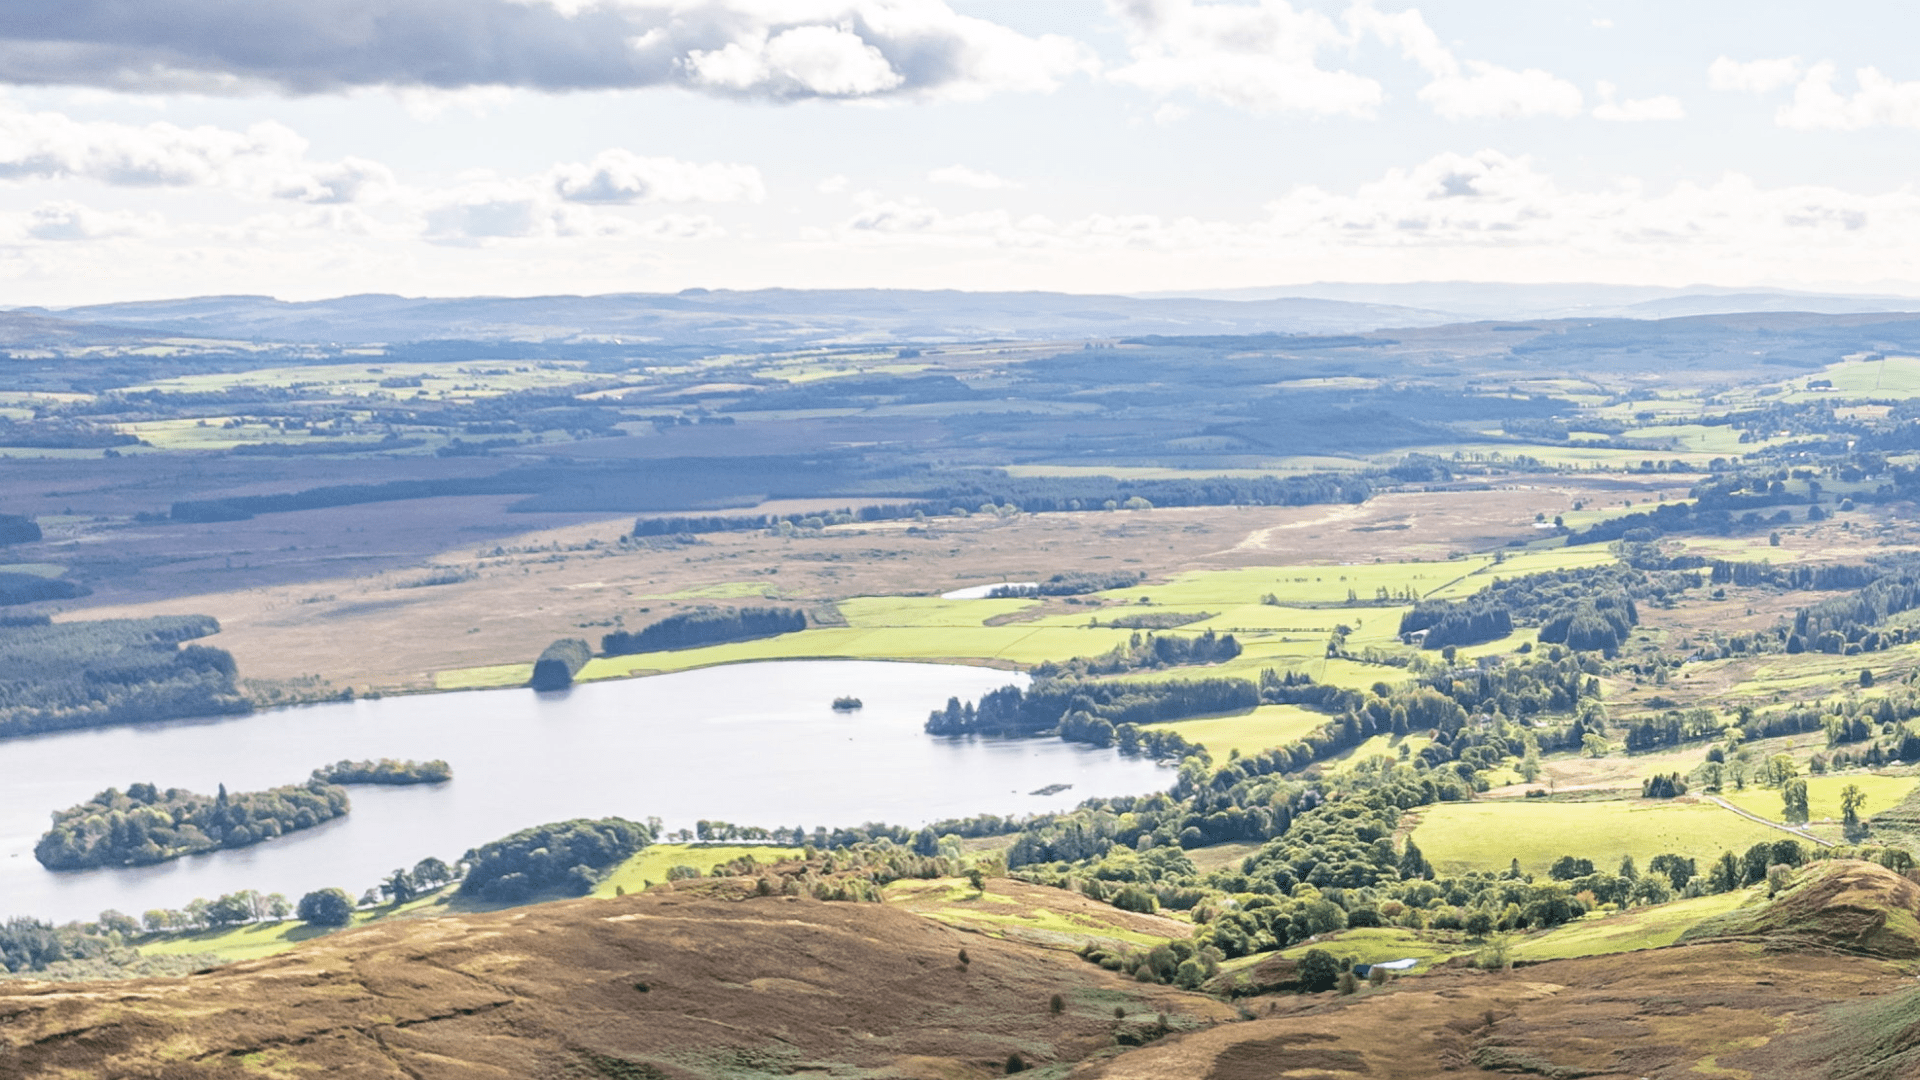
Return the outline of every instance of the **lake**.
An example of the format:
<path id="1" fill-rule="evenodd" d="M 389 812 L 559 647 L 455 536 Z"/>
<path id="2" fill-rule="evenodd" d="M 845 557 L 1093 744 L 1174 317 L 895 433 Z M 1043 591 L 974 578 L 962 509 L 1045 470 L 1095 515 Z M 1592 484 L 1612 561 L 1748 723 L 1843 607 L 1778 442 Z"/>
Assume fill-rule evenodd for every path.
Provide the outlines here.
<path id="1" fill-rule="evenodd" d="M 954 695 L 967 700 L 1027 676 L 977 667 L 861 661 L 780 661 L 727 666 L 587 685 L 548 695 L 522 689 L 457 692 L 284 708 L 238 717 L 80 731 L 0 741 L 0 915 L 23 914 L 60 921 L 91 918 L 107 907 L 133 914 L 247 888 L 297 897 L 314 888 L 338 886 L 357 896 L 387 872 L 433 854 L 451 862 L 472 847 L 528 826 L 576 817 L 660 817 L 670 831 L 706 819 L 767 827 L 839 826 L 878 821 L 911 826 L 981 813 L 1014 814 L 1069 808 L 1086 797 L 1163 791 L 1174 773 L 1150 762 L 1055 739 L 950 741 L 924 734 L 925 715 Z M 354 807 L 346 818 L 248 848 L 210 853 L 143 868 L 52 873 L 31 856 L 52 812 L 83 802 L 101 790 L 143 781 L 204 792 L 254 790 L 304 781 L 320 764 L 381 757 L 448 760 L 455 778 L 442 786 L 349 787 Z M 830 703 L 843 694 L 863 699 L 860 711 L 836 714 Z M 1055 783 L 1074 786 L 1049 797 L 1028 794 Z"/>

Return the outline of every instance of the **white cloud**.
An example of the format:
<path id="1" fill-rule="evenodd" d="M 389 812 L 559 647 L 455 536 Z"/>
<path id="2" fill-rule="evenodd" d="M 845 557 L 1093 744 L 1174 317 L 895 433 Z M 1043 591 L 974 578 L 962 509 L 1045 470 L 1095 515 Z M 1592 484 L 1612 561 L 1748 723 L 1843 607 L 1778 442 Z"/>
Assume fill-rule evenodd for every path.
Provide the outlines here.
<path id="1" fill-rule="evenodd" d="M 1442 117 L 1451 120 L 1523 118 L 1537 116 L 1575 116 L 1583 110 L 1582 93 L 1570 83 L 1538 68 L 1518 71 L 1478 61 L 1467 61 L 1465 75 L 1440 75 L 1419 91 L 1418 97 Z"/>
<path id="2" fill-rule="evenodd" d="M 1152 114 L 1152 118 L 1155 123 L 1164 126 L 1178 123 L 1191 115 L 1191 110 L 1183 106 L 1170 102 L 1165 102 L 1158 106 Z"/>
<path id="3" fill-rule="evenodd" d="M 1011 189 L 1023 186 L 988 171 L 978 170 L 962 165 L 952 165 L 930 171 L 927 176 L 928 180 L 934 183 L 967 187 L 984 190 Z"/>
<path id="4" fill-rule="evenodd" d="M 1811 66 L 1795 88 L 1792 102 L 1781 107 L 1776 114 L 1776 123 L 1785 127 L 1800 129 L 1858 130 L 1877 127 L 1920 127 L 1920 81 L 1897 82 L 1869 66 L 1855 71 L 1857 89 L 1850 95 L 1841 94 L 1834 86 L 1834 67 L 1826 62 Z"/>
<path id="5" fill-rule="evenodd" d="M 1415 8 L 1389 14 L 1374 8 L 1370 0 L 1356 0 L 1345 15 L 1355 41 L 1369 35 L 1392 47 L 1431 76 L 1431 80 L 1416 96 L 1443 118 L 1451 120 L 1510 119 L 1544 115 L 1567 117 L 1579 114 L 1583 107 L 1582 94 L 1574 85 L 1539 68 L 1516 70 L 1480 60 L 1460 61 Z"/>
<path id="6" fill-rule="evenodd" d="M 1851 131 L 1882 127 L 1920 128 L 1920 81 L 1896 81 L 1870 66 L 1855 70 L 1855 90 L 1849 95 L 1836 87 L 1836 66 L 1828 61 L 1805 66 L 1797 56 L 1740 62 L 1722 55 L 1709 66 L 1709 80 L 1714 89 L 1765 94 L 1792 85 L 1792 101 L 1777 108 L 1775 121 L 1779 126 L 1802 130 L 1834 130 Z"/>
<path id="7" fill-rule="evenodd" d="M 1370 116 L 1385 98 L 1379 82 L 1348 71 L 1323 69 L 1318 62 L 1321 52 L 1347 46 L 1347 35 L 1334 21 L 1314 11 L 1296 11 L 1287 0 L 1262 0 L 1254 5 L 1203 4 L 1188 0 L 1109 0 L 1127 32 L 1131 62 L 1110 72 L 1110 78 L 1162 95 L 1182 91 L 1256 112 Z"/>
<path id="8" fill-rule="evenodd" d="M 757 202 L 765 197 L 759 172 L 748 166 L 724 163 L 691 163 L 669 158 L 645 158 L 617 148 L 601 153 L 589 164 L 562 164 L 539 174 L 509 179 L 480 172 L 449 188 L 406 192 L 402 199 L 420 219 L 420 234 L 438 243 L 487 244 L 504 240 L 615 237 L 685 240 L 725 236 L 725 231 L 711 216 L 670 214 L 644 223 L 596 207 L 663 202 Z"/>
<path id="9" fill-rule="evenodd" d="M 360 87 L 412 88 L 459 93 L 477 88 L 514 87 L 556 92 L 674 86 L 767 99 L 879 97 L 905 95 L 976 97 L 1002 90 L 1045 91 L 1092 63 L 1090 50 L 1063 35 L 1027 36 L 987 20 L 958 14 L 942 0 L 386 0 L 370 7 L 365 0 L 145 0 L 133 5 L 65 0 L 10 0 L 0 7 L 0 84 L 84 86 L 136 91 L 328 93 Z M 409 98 L 408 108 L 435 112 L 447 104 L 430 96 Z"/>
<path id="10" fill-rule="evenodd" d="M 1686 110 L 1678 98 L 1670 96 L 1660 96 L 1615 102 L 1617 89 L 1612 83 L 1601 81 L 1596 88 L 1601 100 L 1591 114 L 1598 120 L 1612 122 L 1670 121 L 1684 119 Z"/>
<path id="11" fill-rule="evenodd" d="M 337 163 L 319 165 L 306 170 L 298 169 L 274 177 L 271 191 L 275 197 L 317 204 L 339 204 L 373 200 L 385 196 L 395 188 L 396 182 L 391 170 L 379 163 L 355 157 L 348 157 Z"/>
<path id="12" fill-rule="evenodd" d="M 1258 112 L 1371 117 L 1386 99 L 1380 82 L 1349 70 L 1321 66 L 1322 54 L 1349 50 L 1370 38 L 1390 45 L 1432 77 L 1417 97 L 1445 119 L 1459 120 L 1578 115 L 1584 106 L 1578 87 L 1539 68 L 1516 70 L 1480 60 L 1460 61 L 1415 8 L 1383 13 L 1368 0 L 1353 0 L 1340 23 L 1316 11 L 1296 8 L 1287 0 L 1260 0 L 1255 4 L 1200 3 L 1195 0 L 1108 0 L 1127 30 L 1132 61 L 1109 76 L 1161 95 L 1186 92 Z"/>
<path id="13" fill-rule="evenodd" d="M 727 231 L 709 215 L 668 214 L 639 224 L 637 233 L 650 239 L 668 241 L 705 240 L 721 238 L 727 236 Z"/>
<path id="14" fill-rule="evenodd" d="M 849 178 L 841 174 L 835 174 L 821 180 L 815 188 L 819 193 L 828 195 L 842 193 L 848 189 L 850 182 Z"/>
<path id="15" fill-rule="evenodd" d="M 808 26 L 786 30 L 771 38 L 752 43 L 732 42 L 720 50 L 690 52 L 686 62 L 696 85 L 726 91 L 763 93 L 782 98 L 819 97 L 866 97 L 892 90 L 904 83 L 904 77 L 893 69 L 885 55 L 857 35 L 836 27 Z"/>
<path id="16" fill-rule="evenodd" d="M 383 192 L 394 184 L 392 174 L 381 164 L 357 158 L 321 163 L 307 159 L 308 141 L 282 125 L 263 121 L 242 131 L 206 126 L 187 128 L 163 122 L 142 125 L 76 120 L 57 112 L 31 112 L 0 104 L 0 180 L 85 180 L 121 187 L 220 187 L 292 200 L 319 203 L 350 202 Z"/>
<path id="17" fill-rule="evenodd" d="M 693 163 L 666 157 L 643 157 L 618 147 L 599 154 L 592 162 L 556 165 L 550 172 L 553 187 L 563 200 L 580 203 L 623 204 L 646 202 L 759 202 L 766 196 L 760 172 L 751 166 L 723 162 Z"/>
<path id="18" fill-rule="evenodd" d="M 889 248 L 1007 252 L 1012 265 L 1073 266 L 1104 275 L 1126 265 L 1142 275 L 1167 265 L 1252 267 L 1251 278 L 1286 271 L 1314 281 L 1331 270 L 1389 281 L 1427 275 L 1490 279 L 1558 274 L 1569 279 L 1649 280 L 1649 266 L 1673 284 L 1693 280 L 1751 280 L 1756 267 L 1789 265 L 1840 280 L 1869 266 L 1879 276 L 1895 265 L 1920 274 L 1920 192 L 1901 190 L 1867 196 L 1814 185 L 1763 189 L 1745 176 L 1730 173 L 1709 184 L 1683 183 L 1655 193 L 1633 178 L 1598 187 L 1565 187 L 1528 158 L 1485 149 L 1473 154 L 1443 153 L 1340 192 L 1304 184 L 1277 196 L 1252 220 L 1206 220 L 1150 214 L 1092 214 L 1068 221 L 1001 210 L 952 215 L 923 200 L 871 200 L 837 228 L 812 230 L 803 239 L 853 252 Z M 1135 251 L 1154 254 L 1138 264 L 1124 261 Z"/>
<path id="19" fill-rule="evenodd" d="M 163 223 L 154 215 L 142 215 L 119 211 L 100 211 L 69 201 L 43 204 L 27 215 L 23 225 L 24 235 L 38 240 L 63 242 L 96 240 L 123 237 L 142 237 L 156 235 L 163 231 Z"/>
<path id="20" fill-rule="evenodd" d="M 1741 62 L 1722 55 L 1709 66 L 1709 82 L 1712 89 L 1724 91 L 1740 91 L 1764 94 L 1794 83 L 1800 76 L 1803 66 L 1798 57 L 1763 59 Z"/>

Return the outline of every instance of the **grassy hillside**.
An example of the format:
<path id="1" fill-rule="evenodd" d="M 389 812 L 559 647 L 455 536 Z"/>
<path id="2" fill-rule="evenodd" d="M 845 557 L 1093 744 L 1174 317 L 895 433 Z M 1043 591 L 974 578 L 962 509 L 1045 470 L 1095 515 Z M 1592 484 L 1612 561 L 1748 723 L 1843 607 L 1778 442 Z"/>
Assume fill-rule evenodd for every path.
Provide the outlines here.
<path id="1" fill-rule="evenodd" d="M 1116 1008 L 1133 1017 L 1166 1014 L 1175 1031 L 1234 1015 L 1214 999 L 1132 982 L 1066 953 L 970 933 L 879 904 L 817 902 L 783 897 L 707 899 L 688 893 L 660 892 L 611 900 L 582 899 L 507 912 L 392 921 L 314 941 L 292 954 L 238 963 L 195 978 L 44 987 L 27 984 L 0 985 L 0 1057 L 9 1076 L 234 1077 L 344 1076 L 693 1078 L 780 1075 L 803 1071 L 836 1076 L 970 1076 L 994 1070 L 1014 1052 L 1039 1065 L 1076 1061 L 1111 1043 Z"/>

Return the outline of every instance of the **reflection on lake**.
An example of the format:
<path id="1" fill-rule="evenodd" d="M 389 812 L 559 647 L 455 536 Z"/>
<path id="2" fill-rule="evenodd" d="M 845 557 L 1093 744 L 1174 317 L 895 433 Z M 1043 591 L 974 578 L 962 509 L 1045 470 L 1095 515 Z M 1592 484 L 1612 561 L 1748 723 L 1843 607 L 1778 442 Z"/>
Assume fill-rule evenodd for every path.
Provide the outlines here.
<path id="1" fill-rule="evenodd" d="M 1164 790 L 1173 774 L 1149 762 L 1055 740 L 948 741 L 921 732 L 927 713 L 953 695 L 968 699 L 1026 676 L 965 666 L 854 661 L 782 661 L 730 666 L 577 687 L 561 695 L 511 690 L 422 695 L 281 709 L 239 718 L 62 733 L 0 743 L 0 915 L 26 914 L 63 921 L 114 908 L 133 914 L 246 888 L 297 896 L 316 887 L 340 886 L 356 896 L 385 873 L 433 854 L 451 861 L 471 847 L 526 826 L 575 817 L 660 817 L 673 830 L 702 818 L 765 826 L 839 826 L 875 821 L 914 826 L 942 818 L 1069 808 L 1086 797 Z M 150 867 L 53 874 L 34 861 L 31 849 L 55 812 L 138 780 L 210 793 L 222 782 L 234 792 L 303 781 L 313 768 L 339 759 L 445 758 L 455 773 L 449 784 L 398 788 L 352 786 L 353 811 L 344 819 L 246 849 L 212 853 Z M 831 701 L 842 694 L 863 699 L 858 712 L 835 713 Z M 1044 797 L 1028 793 L 1059 783 L 1074 786 Z"/>

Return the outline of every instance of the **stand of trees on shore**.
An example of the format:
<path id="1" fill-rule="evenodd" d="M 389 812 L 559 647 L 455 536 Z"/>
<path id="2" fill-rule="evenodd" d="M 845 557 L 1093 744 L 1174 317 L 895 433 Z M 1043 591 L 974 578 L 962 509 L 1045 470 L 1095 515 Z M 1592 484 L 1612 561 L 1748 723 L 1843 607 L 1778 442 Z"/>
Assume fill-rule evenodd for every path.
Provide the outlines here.
<path id="1" fill-rule="evenodd" d="M 0 670 L 8 674 L 0 683 L 0 737 L 105 725 L 248 712 L 251 706 L 236 688 L 237 667 L 226 650 L 183 643 L 218 632 L 219 624 L 211 617 L 192 615 L 53 623 L 40 619 L 0 621 Z"/>
<path id="2" fill-rule="evenodd" d="M 467 852 L 463 860 L 468 869 L 460 887 L 461 894 L 497 902 L 517 902 L 545 892 L 579 896 L 590 892 L 601 875 L 646 847 L 654 839 L 652 827 L 616 817 L 595 820 L 577 819 L 526 829 Z"/>
<path id="3" fill-rule="evenodd" d="M 707 609 L 670 616 L 635 633 L 619 631 L 602 636 L 602 652 L 610 656 L 683 649 L 718 643 L 767 637 L 804 630 L 807 625 L 806 611 L 796 608 L 746 608 Z"/>
<path id="4" fill-rule="evenodd" d="M 424 762 L 383 758 L 378 760 L 350 761 L 344 760 L 313 770 L 312 779 L 323 784 L 342 785 L 406 785 L 443 783 L 453 778 L 448 762 L 436 759 Z"/>
<path id="5" fill-rule="evenodd" d="M 149 783 L 132 783 L 125 792 L 110 788 L 85 803 L 54 814 L 54 826 L 35 844 L 35 858 L 50 870 L 73 870 L 107 866 L 143 866 L 214 849 L 243 847 L 323 823 L 348 812 L 350 803 L 344 788 L 314 779 L 306 784 L 229 795 L 223 784 L 213 797 L 175 788 L 161 790 Z"/>
<path id="6" fill-rule="evenodd" d="M 542 652 L 536 661 L 529 685 L 536 690 L 548 691 L 564 689 L 572 685 L 573 679 L 591 658 L 591 648 L 585 640 L 574 638 L 556 640 Z"/>

